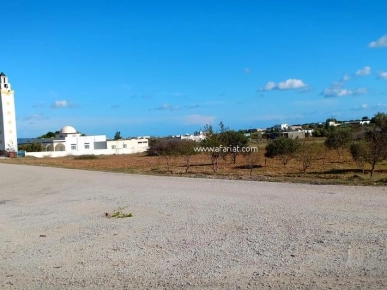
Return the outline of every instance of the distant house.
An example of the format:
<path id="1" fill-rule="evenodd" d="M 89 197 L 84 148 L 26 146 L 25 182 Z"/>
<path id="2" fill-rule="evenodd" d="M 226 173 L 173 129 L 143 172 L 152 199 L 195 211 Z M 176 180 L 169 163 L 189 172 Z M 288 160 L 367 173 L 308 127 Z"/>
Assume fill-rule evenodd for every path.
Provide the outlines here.
<path id="1" fill-rule="evenodd" d="M 274 125 L 274 128 L 280 130 L 286 130 L 290 127 L 289 126 L 288 124 L 278 124 Z"/>
<path id="2" fill-rule="evenodd" d="M 301 139 L 305 138 L 305 132 L 301 131 L 291 131 L 287 132 L 276 132 L 270 133 L 270 139 L 275 139 L 281 137 L 283 137 L 291 139 Z"/>

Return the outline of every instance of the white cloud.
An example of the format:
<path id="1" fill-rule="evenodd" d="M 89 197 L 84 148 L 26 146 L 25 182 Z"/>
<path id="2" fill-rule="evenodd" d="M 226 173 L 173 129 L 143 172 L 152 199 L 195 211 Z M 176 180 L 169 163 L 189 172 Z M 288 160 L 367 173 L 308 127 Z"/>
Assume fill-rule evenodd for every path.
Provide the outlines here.
<path id="1" fill-rule="evenodd" d="M 369 42 L 369 47 L 372 48 L 383 47 L 387 47 L 387 34 L 383 36 L 377 40 L 370 43 Z"/>
<path id="2" fill-rule="evenodd" d="M 55 101 L 52 105 L 51 103 L 51 108 L 55 109 L 60 108 L 73 108 L 77 107 L 77 104 L 75 103 L 70 103 L 69 101 L 65 100 L 59 100 Z"/>
<path id="3" fill-rule="evenodd" d="M 63 108 L 68 106 L 68 102 L 65 100 L 57 100 L 59 101 L 55 101 L 51 106 L 53 108 Z"/>
<path id="4" fill-rule="evenodd" d="M 382 79 L 387 80 L 387 72 L 380 71 L 378 74 L 378 78 Z"/>
<path id="5" fill-rule="evenodd" d="M 359 106 L 351 109 L 352 110 L 364 110 L 369 108 L 369 105 L 367 104 L 363 104 Z"/>
<path id="6" fill-rule="evenodd" d="M 345 75 L 344 75 L 341 81 L 343 82 L 348 81 L 352 78 L 347 74 Z"/>
<path id="7" fill-rule="evenodd" d="M 267 83 L 263 89 L 261 89 L 261 91 L 280 90 L 284 90 L 297 89 L 307 87 L 307 83 L 306 85 L 302 80 L 298 79 L 288 79 L 284 81 L 277 83 L 271 81 Z"/>
<path id="8" fill-rule="evenodd" d="M 371 72 L 371 67 L 367 66 L 363 67 L 363 68 L 356 71 L 355 75 L 360 76 L 369 75 Z"/>
<path id="9" fill-rule="evenodd" d="M 204 125 L 213 123 L 213 122 L 215 119 L 215 117 L 213 116 L 193 115 L 188 115 L 186 116 L 185 117 L 185 124 L 192 125 Z"/>
<path id="10" fill-rule="evenodd" d="M 325 97 L 327 98 L 332 97 L 340 97 L 350 95 L 358 95 L 367 93 L 367 89 L 363 88 L 356 89 L 354 90 L 342 88 L 341 86 L 333 86 L 329 88 L 326 88 L 321 94 Z"/>
<path id="11" fill-rule="evenodd" d="M 157 110 L 164 111 L 164 110 L 173 111 L 181 109 L 179 106 L 174 106 L 170 104 L 166 103 L 160 106 L 153 109 L 153 110 Z"/>

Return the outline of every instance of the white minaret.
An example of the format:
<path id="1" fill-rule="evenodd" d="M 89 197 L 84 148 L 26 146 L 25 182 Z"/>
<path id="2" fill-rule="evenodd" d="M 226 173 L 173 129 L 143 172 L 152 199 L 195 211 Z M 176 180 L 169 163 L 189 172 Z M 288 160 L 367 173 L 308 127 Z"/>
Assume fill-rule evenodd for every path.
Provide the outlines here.
<path id="1" fill-rule="evenodd" d="M 0 74 L 0 155 L 5 151 L 17 151 L 17 143 L 16 120 L 15 108 L 14 97 L 14 92 L 11 88 L 11 84 L 8 82 L 8 78 L 2 71 Z"/>

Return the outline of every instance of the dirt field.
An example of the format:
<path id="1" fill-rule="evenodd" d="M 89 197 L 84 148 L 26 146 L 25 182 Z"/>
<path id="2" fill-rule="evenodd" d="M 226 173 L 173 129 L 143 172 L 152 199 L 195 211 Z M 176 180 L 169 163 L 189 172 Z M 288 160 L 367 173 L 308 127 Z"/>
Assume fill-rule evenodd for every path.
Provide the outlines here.
<path id="1" fill-rule="evenodd" d="M 191 156 L 191 166 L 187 174 L 185 171 L 185 162 L 183 158 L 179 157 L 172 160 L 168 170 L 166 160 L 160 157 L 151 157 L 144 154 L 130 155 L 99 156 L 94 159 L 77 159 L 73 157 L 53 158 L 21 158 L 0 160 L 0 162 L 7 163 L 80 169 L 109 171 L 127 173 L 162 175 L 176 175 L 181 176 L 235 179 L 258 180 L 298 182 L 325 184 L 376 185 L 387 185 L 387 161 L 377 165 L 374 177 L 371 179 L 369 173 L 364 174 L 357 164 L 352 159 L 349 152 L 345 152 L 343 158 L 340 162 L 336 151 L 328 151 L 320 156 L 313 162 L 311 167 L 307 169 L 306 173 L 302 173 L 300 161 L 293 159 L 284 167 L 280 161 L 273 159 L 265 159 L 264 155 L 266 143 L 260 143 L 258 146 L 257 160 L 250 176 L 250 170 L 247 166 L 249 162 L 242 156 L 238 156 L 237 160 L 237 164 L 232 164 L 231 158 L 224 160 L 220 160 L 220 166 L 219 171 L 215 173 L 212 169 L 210 157 L 204 154 Z"/>
<path id="2" fill-rule="evenodd" d="M 387 289 L 387 240 L 386 223 L 387 194 L 386 187 L 291 184 L 287 183 L 264 182 L 122 174 L 117 173 L 5 164 L 0 164 L 1 185 L 0 190 L 0 289 L 222 289 Z M 134 214 L 129 218 L 106 218 L 105 213 L 111 213 L 124 206 L 123 212 Z"/>

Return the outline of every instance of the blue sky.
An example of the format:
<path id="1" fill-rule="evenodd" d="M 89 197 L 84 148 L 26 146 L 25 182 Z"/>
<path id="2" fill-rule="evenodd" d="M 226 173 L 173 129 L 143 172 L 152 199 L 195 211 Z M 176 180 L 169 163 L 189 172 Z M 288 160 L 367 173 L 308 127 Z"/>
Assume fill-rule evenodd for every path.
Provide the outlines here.
<path id="1" fill-rule="evenodd" d="M 231 128 L 265 128 L 277 123 L 302 123 L 324 121 L 328 118 L 351 119 L 372 116 L 379 111 L 387 112 L 387 26 L 385 20 L 387 1 L 209 1 L 98 1 L 58 1 L 12 1 L 2 2 L 2 32 L 0 70 L 7 74 L 15 92 L 18 137 L 33 137 L 71 125 L 85 134 L 105 134 L 112 138 L 117 129 L 124 136 L 181 134 L 197 130 L 209 123 L 216 124 L 222 121 Z"/>

